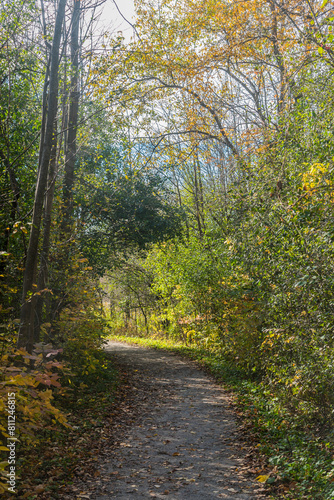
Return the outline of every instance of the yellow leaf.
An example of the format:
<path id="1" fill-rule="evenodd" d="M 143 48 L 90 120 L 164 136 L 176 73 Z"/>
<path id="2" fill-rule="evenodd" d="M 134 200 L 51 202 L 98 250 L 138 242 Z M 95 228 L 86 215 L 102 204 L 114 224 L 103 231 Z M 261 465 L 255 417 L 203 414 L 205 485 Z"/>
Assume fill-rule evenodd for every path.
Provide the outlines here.
<path id="1" fill-rule="evenodd" d="M 260 482 L 260 483 L 264 483 L 268 480 L 269 476 L 267 475 L 261 475 L 257 477 L 256 480 Z"/>
<path id="2" fill-rule="evenodd" d="M 0 483 L 0 492 L 1 494 L 5 492 L 6 491 L 8 491 L 8 486 L 1 482 Z"/>

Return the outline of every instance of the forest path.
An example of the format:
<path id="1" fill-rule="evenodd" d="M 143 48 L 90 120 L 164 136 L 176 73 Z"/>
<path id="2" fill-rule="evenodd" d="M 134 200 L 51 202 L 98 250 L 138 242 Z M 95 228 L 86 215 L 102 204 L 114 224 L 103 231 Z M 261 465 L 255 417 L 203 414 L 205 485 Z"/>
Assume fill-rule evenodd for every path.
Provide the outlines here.
<path id="1" fill-rule="evenodd" d="M 135 390 L 140 408 L 140 417 L 133 422 L 122 436 L 122 440 L 109 456 L 105 457 L 100 469 L 104 486 L 92 497 L 99 500 L 111 498 L 121 500 L 159 498 L 164 499 L 204 500 L 219 499 L 251 500 L 262 498 L 263 490 L 250 478 L 245 461 L 245 452 L 237 436 L 237 422 L 227 394 L 203 372 L 192 363 L 165 351 L 149 349 L 110 340 L 105 348 L 114 356 L 121 367 L 135 374 Z"/>

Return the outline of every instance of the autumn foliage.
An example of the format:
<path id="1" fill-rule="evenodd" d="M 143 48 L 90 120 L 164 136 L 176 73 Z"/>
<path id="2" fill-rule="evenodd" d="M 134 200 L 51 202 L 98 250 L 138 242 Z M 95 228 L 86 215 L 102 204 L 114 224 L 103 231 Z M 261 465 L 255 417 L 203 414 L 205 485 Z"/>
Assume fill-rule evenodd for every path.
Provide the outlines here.
<path id="1" fill-rule="evenodd" d="M 332 446 L 331 426 L 334 400 L 333 355 L 333 163 L 334 151 L 331 131 L 333 124 L 333 8 L 331 2 L 267 1 L 237 2 L 148 2 L 138 5 L 137 35 L 131 45 L 114 39 L 110 54 L 95 63 L 95 92 L 108 89 L 108 104 L 117 116 L 125 102 L 131 104 L 132 114 L 128 125 L 142 141 L 146 139 L 153 146 L 141 149 L 140 161 L 147 167 L 163 170 L 173 189 L 174 200 L 186 214 L 182 236 L 152 247 L 144 254 L 134 254 L 109 275 L 111 322 L 115 331 L 123 334 L 164 337 L 209 350 L 227 360 L 231 366 L 260 384 L 262 392 L 278 400 L 295 426 L 324 439 L 328 447 Z M 319 498 L 332 490 L 328 483 L 321 492 Z M 116 99 L 116 88 L 122 88 Z"/>
<path id="2" fill-rule="evenodd" d="M 133 38 L 125 39 L 121 33 L 101 38 L 98 51 L 94 49 L 92 16 L 82 16 L 91 3 L 60 1 L 53 6 L 48 2 L 8 2 L 0 12 L 1 42 L 0 147 L 1 172 L 0 255 L 2 394 L 16 389 L 22 446 L 33 438 L 28 428 L 66 424 L 66 416 L 57 409 L 55 397 L 71 385 L 71 378 L 93 375 L 100 362 L 95 350 L 101 347 L 106 315 L 114 332 L 165 337 L 212 352 L 251 380 L 257 380 L 263 393 L 278 399 L 295 425 L 332 445 L 331 427 L 334 401 L 333 352 L 333 160 L 334 156 L 333 129 L 333 31 L 334 15 L 332 1 L 307 0 L 137 1 Z M 5 447 L 4 419 L 1 430 Z"/>

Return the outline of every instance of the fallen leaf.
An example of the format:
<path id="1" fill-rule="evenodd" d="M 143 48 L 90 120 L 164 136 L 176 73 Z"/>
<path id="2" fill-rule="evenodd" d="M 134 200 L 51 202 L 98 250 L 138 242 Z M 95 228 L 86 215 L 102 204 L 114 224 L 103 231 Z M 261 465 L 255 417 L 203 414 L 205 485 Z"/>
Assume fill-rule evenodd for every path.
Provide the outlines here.
<path id="1" fill-rule="evenodd" d="M 257 481 L 261 483 L 265 483 L 268 480 L 269 476 L 267 475 L 259 475 L 256 479 Z"/>
<path id="2" fill-rule="evenodd" d="M 44 492 L 45 488 L 45 486 L 43 485 L 37 485 L 34 490 L 36 493 L 40 493 Z"/>

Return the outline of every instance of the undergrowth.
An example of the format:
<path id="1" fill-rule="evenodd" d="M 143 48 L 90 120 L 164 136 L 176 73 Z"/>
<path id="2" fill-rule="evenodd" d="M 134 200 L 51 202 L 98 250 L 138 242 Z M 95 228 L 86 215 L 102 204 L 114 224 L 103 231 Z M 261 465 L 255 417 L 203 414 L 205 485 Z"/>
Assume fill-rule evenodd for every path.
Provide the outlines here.
<path id="1" fill-rule="evenodd" d="M 162 349 L 179 354 L 195 361 L 229 389 L 233 391 L 236 403 L 242 414 L 243 419 L 249 424 L 250 431 L 258 444 L 259 452 L 267 457 L 269 467 L 272 471 L 266 476 L 260 476 L 261 481 L 265 480 L 271 498 L 314 500 L 329 500 L 334 498 L 334 463 L 333 459 L 334 449 L 332 437 L 328 432 L 322 434 L 320 430 L 315 427 L 306 427 L 292 415 L 283 404 L 281 399 L 259 379 L 250 379 L 245 372 L 230 365 L 221 355 L 194 345 L 187 346 L 180 342 L 157 338 L 132 337 L 111 335 L 110 339 L 129 342 L 148 347 Z"/>
<path id="2" fill-rule="evenodd" d="M 112 420 L 115 410 L 115 396 L 119 387 L 117 370 L 106 352 L 97 349 L 89 353 L 90 364 L 94 364 L 94 369 L 90 371 L 86 370 L 75 374 L 65 373 L 61 382 L 64 390 L 54 395 L 54 405 L 66 418 L 66 426 L 55 425 L 46 427 L 37 431 L 35 438 L 28 446 L 18 448 L 17 458 L 18 482 L 18 498 L 36 499 L 62 498 L 76 477 L 90 476 L 98 473 L 96 467 L 99 450 L 104 442 L 104 430 L 108 420 Z"/>

